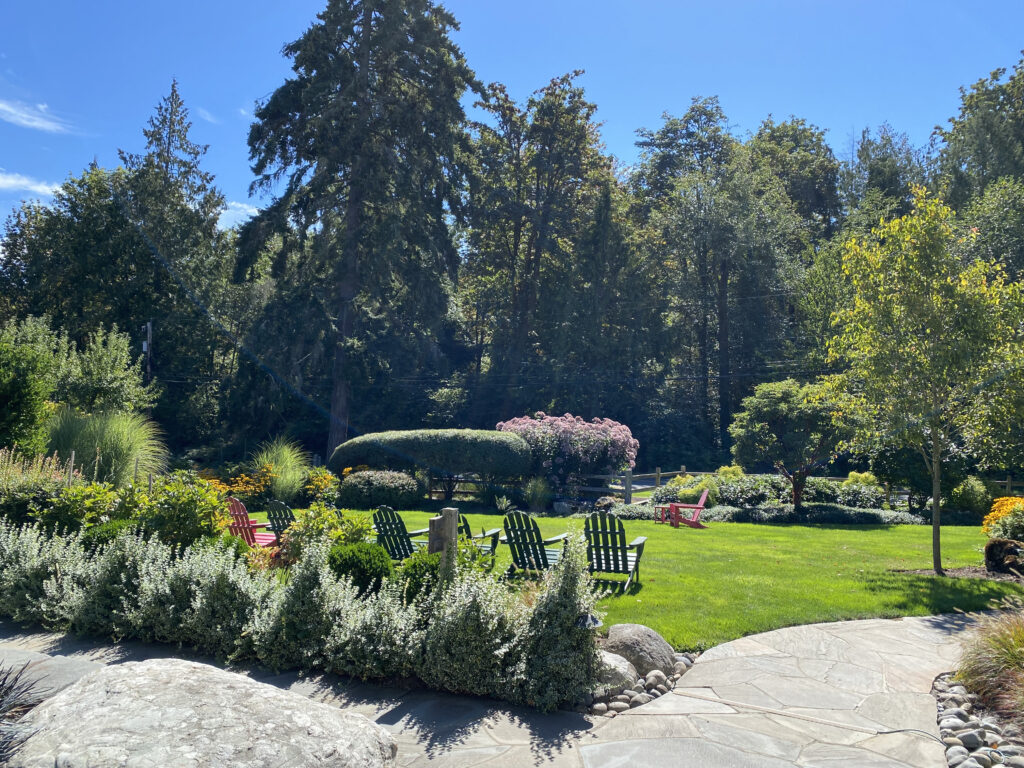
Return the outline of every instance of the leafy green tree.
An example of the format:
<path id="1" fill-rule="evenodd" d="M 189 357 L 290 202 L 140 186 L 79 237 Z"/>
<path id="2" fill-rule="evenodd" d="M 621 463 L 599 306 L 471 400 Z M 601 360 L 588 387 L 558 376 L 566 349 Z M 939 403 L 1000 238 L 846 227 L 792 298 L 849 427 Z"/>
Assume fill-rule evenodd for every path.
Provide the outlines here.
<path id="1" fill-rule="evenodd" d="M 46 421 L 49 414 L 47 403 L 52 391 L 52 385 L 46 372 L 49 362 L 39 349 L 29 345 L 17 345 L 0 335 L 0 447 L 10 447 L 16 445 L 22 452 L 32 455 L 42 452 L 46 442 Z"/>
<path id="2" fill-rule="evenodd" d="M 853 285 L 853 306 L 841 313 L 842 332 L 830 342 L 831 355 L 849 368 L 833 380 L 837 390 L 849 396 L 848 409 L 864 415 L 858 440 L 867 447 L 908 446 L 917 450 L 932 478 L 933 568 L 941 575 L 940 509 L 943 469 L 951 454 L 967 447 L 980 452 L 993 437 L 989 418 L 1001 399 L 998 391 L 1019 379 L 1017 358 L 1022 326 L 1020 286 L 1007 283 L 1003 269 L 991 262 L 963 260 L 958 252 L 964 243 L 955 233 L 952 210 L 917 187 L 912 213 L 877 226 L 870 239 L 853 238 L 844 244 L 843 266 Z"/>
<path id="3" fill-rule="evenodd" d="M 865 232 L 882 218 L 903 215 L 910 210 L 912 202 L 912 188 L 914 184 L 923 184 L 926 178 L 926 161 L 923 152 L 913 146 L 906 134 L 897 131 L 886 123 L 875 131 L 865 128 L 856 144 L 854 157 L 842 167 L 840 174 L 840 186 L 847 215 L 854 215 L 854 225 Z"/>
<path id="4" fill-rule="evenodd" d="M 948 128 L 936 128 L 936 136 L 940 142 L 939 169 L 948 188 L 946 194 L 949 203 L 957 210 L 964 210 L 971 200 L 981 195 L 989 185 L 1004 177 L 1024 178 L 1024 58 L 1006 79 L 1006 68 L 1000 68 L 973 84 L 970 89 L 962 88 L 959 115 L 950 119 Z"/>
<path id="5" fill-rule="evenodd" d="M 476 81 L 448 32 L 458 26 L 453 16 L 429 0 L 330 0 L 313 25 L 301 37 L 283 49 L 295 73 L 258 108 L 248 140 L 256 178 L 253 189 L 268 190 L 283 180 L 282 192 L 245 234 L 250 242 L 263 243 L 270 232 L 286 232 L 311 246 L 287 250 L 283 258 L 311 255 L 328 280 L 324 308 L 332 327 L 329 451 L 348 437 L 353 379 L 358 375 L 353 353 L 367 337 L 366 321 L 376 317 L 403 327 L 410 336 L 428 336 L 447 312 L 446 281 L 455 268 L 456 256 L 448 218 L 460 214 L 467 138 L 461 96 Z"/>
<path id="6" fill-rule="evenodd" d="M 969 241 L 969 252 L 972 257 L 998 262 L 1004 266 L 1010 279 L 1018 281 L 1024 278 L 1024 179 L 1003 178 L 989 185 L 969 206 L 962 214 L 961 219 L 973 228 L 974 237 Z"/>
<path id="7" fill-rule="evenodd" d="M 760 384 L 742 403 L 743 410 L 737 413 L 729 429 L 733 439 L 732 453 L 737 463 L 748 468 L 761 464 L 770 464 L 791 483 L 794 508 L 800 511 L 806 479 L 815 471 L 831 462 L 843 440 L 849 436 L 849 428 L 836 402 L 830 397 L 822 384 L 801 384 L 791 378 L 782 381 Z"/>
<path id="8" fill-rule="evenodd" d="M 57 393 L 57 400 L 85 412 L 113 411 L 128 412 L 143 410 L 152 406 L 156 398 L 157 390 L 155 383 L 144 384 L 141 357 L 132 359 L 129 337 L 114 326 L 109 332 L 101 328 L 90 334 L 83 349 L 72 356 L 59 375 Z"/>

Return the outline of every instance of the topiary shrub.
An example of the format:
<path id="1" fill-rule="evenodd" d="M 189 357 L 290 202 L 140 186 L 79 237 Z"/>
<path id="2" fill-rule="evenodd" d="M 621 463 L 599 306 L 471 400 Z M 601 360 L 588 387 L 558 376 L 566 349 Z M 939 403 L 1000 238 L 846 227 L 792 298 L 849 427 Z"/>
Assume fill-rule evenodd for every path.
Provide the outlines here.
<path id="1" fill-rule="evenodd" d="M 422 498 L 424 491 L 415 478 L 403 472 L 391 471 L 366 471 L 351 474 L 344 479 L 339 487 L 338 498 L 340 505 L 347 508 L 368 509 L 384 505 L 397 509 L 409 509 L 418 505 Z"/>
<path id="2" fill-rule="evenodd" d="M 441 553 L 428 553 L 426 549 L 422 548 L 415 552 L 409 557 L 396 569 L 393 577 L 395 582 L 400 588 L 405 601 L 411 603 L 421 597 L 425 598 L 430 595 L 438 581 L 441 567 Z"/>
<path id="3" fill-rule="evenodd" d="M 379 590 L 383 581 L 393 575 L 393 565 L 387 549 L 375 543 L 361 542 L 353 544 L 340 544 L 332 547 L 329 553 L 328 562 L 333 573 L 339 578 L 348 577 L 361 595 Z"/>
<path id="4" fill-rule="evenodd" d="M 354 438 L 337 446 L 327 466 L 340 477 L 346 468 L 364 464 L 375 469 L 410 470 L 414 468 L 426 468 L 437 477 L 474 473 L 487 477 L 508 479 L 521 477 L 529 472 L 531 461 L 530 446 L 517 435 L 496 431 L 456 429 L 416 430 L 371 433 Z"/>

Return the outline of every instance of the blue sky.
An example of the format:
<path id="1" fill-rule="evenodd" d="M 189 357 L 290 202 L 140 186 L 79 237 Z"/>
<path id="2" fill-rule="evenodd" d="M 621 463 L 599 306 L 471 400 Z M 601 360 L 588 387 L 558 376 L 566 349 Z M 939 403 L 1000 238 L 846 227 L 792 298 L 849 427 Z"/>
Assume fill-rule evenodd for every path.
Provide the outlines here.
<path id="1" fill-rule="evenodd" d="M 554 76 L 576 68 L 587 70 L 581 81 L 597 106 L 607 148 L 626 163 L 635 159 L 635 129 L 656 126 L 663 111 L 682 114 L 693 96 L 717 95 L 737 134 L 753 131 L 765 116 L 800 116 L 825 129 L 837 156 L 848 157 L 852 140 L 862 128 L 888 122 L 920 145 L 926 143 L 933 127 L 956 113 L 959 90 L 999 67 L 1013 68 L 1024 45 L 1024 2 L 1011 0 L 976 3 L 901 0 L 697 2 L 658 0 L 450 0 L 446 4 L 463 25 L 455 37 L 482 81 L 502 81 L 521 99 Z M 269 95 L 290 71 L 280 49 L 308 26 L 325 0 L 180 0 L 172 4 L 120 0 L 8 2 L 0 29 L 0 219 L 26 198 L 47 199 L 48 190 L 96 159 L 104 167 L 117 165 L 117 149 L 142 150 L 142 128 L 175 77 L 193 117 L 193 139 L 211 145 L 206 163 L 232 206 L 224 221 L 241 219 L 263 201 L 247 197 L 251 175 L 246 140 L 254 102 Z"/>

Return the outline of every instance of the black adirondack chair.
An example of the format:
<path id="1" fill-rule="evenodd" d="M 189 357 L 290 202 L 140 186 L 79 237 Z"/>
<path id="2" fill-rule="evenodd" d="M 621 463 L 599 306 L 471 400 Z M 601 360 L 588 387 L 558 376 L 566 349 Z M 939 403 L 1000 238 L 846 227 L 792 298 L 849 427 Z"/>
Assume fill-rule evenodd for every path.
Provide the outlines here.
<path id="1" fill-rule="evenodd" d="M 488 531 L 483 531 L 478 535 L 474 535 L 465 516 L 460 514 L 458 533 L 460 537 L 464 536 L 471 540 L 481 553 L 494 557 L 500 534 L 500 529 L 496 528 Z"/>
<path id="2" fill-rule="evenodd" d="M 647 537 L 638 537 L 627 545 L 623 522 L 612 514 L 602 511 L 593 513 L 586 519 L 584 529 L 590 573 L 599 573 L 622 574 L 628 576 L 622 590 L 628 590 L 633 578 L 640 582 L 639 566 Z"/>
<path id="3" fill-rule="evenodd" d="M 426 540 L 415 541 L 413 537 L 427 534 L 430 529 L 422 529 L 410 532 L 402 519 L 391 507 L 381 506 L 373 515 L 373 522 L 377 535 L 377 542 L 387 550 L 391 558 L 396 561 L 401 561 L 412 555 L 418 549 L 426 545 Z"/>
<path id="4" fill-rule="evenodd" d="M 267 505 L 267 510 L 268 526 L 270 530 L 275 536 L 278 543 L 280 543 L 282 535 L 295 520 L 293 512 L 283 502 L 276 500 L 271 500 Z"/>
<path id="5" fill-rule="evenodd" d="M 512 554 L 513 564 L 509 569 L 509 575 L 513 574 L 517 569 L 529 572 L 546 570 L 556 564 L 561 559 L 562 549 L 547 546 L 564 542 L 569 533 L 547 539 L 543 539 L 536 521 L 532 516 L 514 509 L 504 517 L 505 536 L 500 541 L 507 543 Z"/>

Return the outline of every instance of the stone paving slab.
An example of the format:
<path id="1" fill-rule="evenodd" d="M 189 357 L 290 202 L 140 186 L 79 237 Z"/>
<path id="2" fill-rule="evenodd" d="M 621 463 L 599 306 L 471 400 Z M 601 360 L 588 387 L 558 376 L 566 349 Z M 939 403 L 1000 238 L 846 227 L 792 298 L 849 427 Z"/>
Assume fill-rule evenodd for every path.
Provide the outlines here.
<path id="1" fill-rule="evenodd" d="M 258 669 L 235 669 L 253 678 L 370 717 L 394 734 L 399 743 L 398 766 L 517 768 L 539 765 L 578 768 L 611 768 L 641 764 L 710 768 L 941 768 L 944 762 L 930 689 L 934 677 L 953 668 L 959 653 L 959 637 L 970 622 L 963 616 L 856 621 L 786 628 L 726 643 L 704 653 L 671 693 L 613 719 L 563 712 L 547 715 L 478 698 L 368 685 L 328 675 L 274 674 Z M 41 672 L 50 670 L 60 685 L 69 684 L 98 665 L 174 656 L 212 663 L 169 646 L 92 642 L 64 635 L 26 631 L 0 621 L 0 665 L 32 663 Z M 921 733 L 879 733 L 903 728 L 920 729 Z"/>

